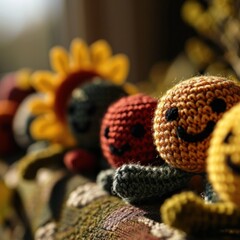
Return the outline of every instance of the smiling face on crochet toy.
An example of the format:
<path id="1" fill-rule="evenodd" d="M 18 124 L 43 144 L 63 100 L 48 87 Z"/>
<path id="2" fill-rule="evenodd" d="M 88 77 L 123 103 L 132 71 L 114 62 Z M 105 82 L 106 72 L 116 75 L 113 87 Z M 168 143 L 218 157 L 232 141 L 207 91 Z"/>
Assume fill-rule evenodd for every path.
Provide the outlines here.
<path id="1" fill-rule="evenodd" d="M 102 121 L 101 134 L 101 146 L 104 155 L 112 167 L 118 167 L 125 163 L 134 163 L 138 162 L 144 165 L 157 161 L 157 153 L 153 142 L 152 131 L 152 121 L 155 109 L 157 104 L 157 100 L 142 94 L 139 94 L 127 97 L 124 97 L 109 107 Z"/>
<path id="2" fill-rule="evenodd" d="M 122 97 L 127 95 L 123 88 L 100 78 L 95 78 L 89 82 L 74 89 L 70 100 L 68 104 L 68 108 L 67 117 L 69 125 L 71 129 L 72 133 L 77 140 L 79 146 L 92 150 L 99 148 L 99 136 L 101 120 L 106 110 L 111 103 Z"/>
<path id="3" fill-rule="evenodd" d="M 221 77 L 205 76 L 200 76 L 189 79 L 178 84 L 167 92 L 161 99 L 156 110 L 154 121 L 154 133 L 155 143 L 162 158 L 167 162 L 173 166 L 189 172 L 205 172 L 205 162 L 207 155 L 207 150 L 209 146 L 209 142 L 211 135 L 216 123 L 221 117 L 223 113 L 229 109 L 235 104 L 240 101 L 240 87 L 234 82 Z"/>
<path id="4" fill-rule="evenodd" d="M 207 160 L 207 168 L 209 175 L 209 179 L 212 183 L 214 188 L 218 193 L 223 200 L 233 203 L 240 207 L 240 145 L 240 105 L 239 103 L 224 114 L 223 118 L 218 122 L 214 131 L 213 136 L 210 143 L 209 154 Z"/>

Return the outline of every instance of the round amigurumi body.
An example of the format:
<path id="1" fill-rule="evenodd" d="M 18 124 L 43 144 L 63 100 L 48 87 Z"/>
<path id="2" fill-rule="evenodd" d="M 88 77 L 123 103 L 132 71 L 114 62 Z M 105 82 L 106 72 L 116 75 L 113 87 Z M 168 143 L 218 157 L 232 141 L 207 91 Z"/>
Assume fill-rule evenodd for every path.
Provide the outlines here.
<path id="1" fill-rule="evenodd" d="M 167 92 L 161 99 L 156 109 L 154 121 L 154 137 L 156 146 L 162 158 L 168 163 L 174 167 L 181 169 L 188 172 L 197 172 L 195 173 L 205 172 L 205 163 L 211 135 L 216 123 L 221 117 L 223 113 L 229 109 L 235 104 L 240 101 L 240 86 L 234 82 L 222 77 L 208 76 L 199 76 L 184 81 L 178 84 Z"/>
<path id="2" fill-rule="evenodd" d="M 74 89 L 72 93 L 71 98 L 68 104 L 67 115 L 67 120 L 70 127 L 72 133 L 77 140 L 77 145 L 82 148 L 89 150 L 95 150 L 100 148 L 99 137 L 100 128 L 101 120 L 109 105 L 118 99 L 122 97 L 128 95 L 121 86 L 118 86 L 106 80 L 103 80 L 99 78 L 95 78 L 95 80 L 89 82 Z"/>
<path id="3" fill-rule="evenodd" d="M 238 233 L 240 228 L 240 147 L 239 149 L 240 141 L 240 103 L 238 103 L 225 113 L 217 123 L 212 135 L 208 151 L 208 155 L 206 163 L 207 167 L 208 178 L 213 188 L 221 200 L 213 203 L 207 203 L 201 198 L 192 192 L 183 192 L 174 196 L 166 201 L 161 208 L 161 214 L 163 222 L 171 226 L 182 230 L 186 232 L 198 233 L 206 233 L 206 231 L 216 232 L 224 230 L 226 234 L 230 230 L 237 229 Z"/>
<path id="4" fill-rule="evenodd" d="M 123 88 L 108 81 L 97 77 L 94 78 L 94 79 L 84 84 L 80 85 L 72 91 L 71 97 L 68 103 L 67 110 L 67 121 L 71 131 L 77 142 L 77 149 L 76 149 L 65 154 L 64 162 L 68 169 L 75 172 L 92 170 L 102 164 L 96 158 L 100 150 L 99 136 L 101 121 L 104 114 L 109 105 L 120 98 L 127 95 Z"/>
<path id="5" fill-rule="evenodd" d="M 157 104 L 157 100 L 149 96 L 142 94 L 138 94 L 122 98 L 110 106 L 104 116 L 102 123 L 100 135 L 101 139 L 101 146 L 103 154 L 112 167 L 119 167 L 124 164 L 133 163 L 140 163 L 141 165 L 158 164 L 160 160 L 154 144 L 152 133 L 152 121 Z"/>
<path id="6" fill-rule="evenodd" d="M 212 184 L 214 189 L 219 195 L 222 200 L 233 203 L 238 207 L 240 207 L 240 141 L 240 103 L 225 113 L 223 117 L 218 123 L 212 137 L 210 144 L 211 144 L 208 152 L 207 167 L 207 171 L 209 175 L 209 180 Z"/>

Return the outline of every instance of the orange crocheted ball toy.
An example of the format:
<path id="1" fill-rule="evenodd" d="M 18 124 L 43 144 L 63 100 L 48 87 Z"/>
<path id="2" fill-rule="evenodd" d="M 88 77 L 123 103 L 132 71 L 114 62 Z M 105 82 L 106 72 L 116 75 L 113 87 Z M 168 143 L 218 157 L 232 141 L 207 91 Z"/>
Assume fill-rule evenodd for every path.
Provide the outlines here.
<path id="1" fill-rule="evenodd" d="M 152 122 L 155 109 L 157 105 L 157 100 L 149 96 L 142 94 L 138 94 L 122 98 L 109 107 L 102 121 L 100 136 L 101 140 L 101 146 L 103 154 L 112 167 L 118 167 L 124 164 L 131 163 L 140 163 L 141 165 L 154 164 L 159 163 L 160 159 L 154 145 L 152 133 Z"/>
<path id="2" fill-rule="evenodd" d="M 223 113 L 229 109 L 235 104 L 240 101 L 240 86 L 235 82 L 222 77 L 206 76 L 198 76 L 179 83 L 165 94 L 160 100 L 155 113 L 154 122 L 154 137 L 156 145 L 161 157 L 168 163 L 173 166 L 188 172 L 197 172 L 195 173 L 205 172 L 205 162 L 207 155 L 207 151 L 212 132 L 216 123 L 221 117 Z"/>

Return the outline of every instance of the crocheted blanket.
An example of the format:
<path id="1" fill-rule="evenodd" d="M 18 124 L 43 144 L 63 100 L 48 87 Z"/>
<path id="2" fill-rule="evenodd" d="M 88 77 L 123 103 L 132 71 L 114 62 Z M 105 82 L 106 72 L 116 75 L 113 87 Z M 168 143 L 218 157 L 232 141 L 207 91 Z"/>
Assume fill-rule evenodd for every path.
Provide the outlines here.
<path id="1" fill-rule="evenodd" d="M 60 172 L 42 173 L 49 174 L 48 180 L 39 184 L 27 182 L 21 183 L 20 192 L 25 204 L 26 214 L 29 220 L 32 236 L 28 235 L 27 239 L 45 240 L 48 239 L 52 240 L 57 239 L 78 239 L 97 240 L 101 239 L 136 240 L 151 240 L 164 239 L 168 240 L 172 239 L 176 240 L 195 239 L 237 239 L 238 235 L 231 233 L 231 236 L 228 232 L 223 233 L 203 232 L 201 236 L 189 236 L 185 233 L 172 228 L 162 223 L 159 208 L 162 203 L 154 202 L 136 205 L 130 204 L 117 197 L 110 195 L 104 191 L 94 182 L 88 178 L 80 175 L 71 175 Z"/>
<path id="2" fill-rule="evenodd" d="M 32 232 L 35 234 L 34 238 L 38 240 L 42 239 L 125 239 L 140 239 L 147 239 L 151 240 L 162 239 L 186 239 L 185 233 L 172 229 L 160 222 L 159 209 L 159 203 L 134 206 L 123 201 L 119 197 L 111 196 L 100 188 L 97 184 L 89 179 L 79 175 L 70 175 L 59 172 L 52 172 L 49 181 L 36 185 L 36 183 L 22 182 L 20 189 L 21 195 L 24 200 L 27 215 L 30 220 Z M 31 193 L 28 191 L 31 187 Z"/>

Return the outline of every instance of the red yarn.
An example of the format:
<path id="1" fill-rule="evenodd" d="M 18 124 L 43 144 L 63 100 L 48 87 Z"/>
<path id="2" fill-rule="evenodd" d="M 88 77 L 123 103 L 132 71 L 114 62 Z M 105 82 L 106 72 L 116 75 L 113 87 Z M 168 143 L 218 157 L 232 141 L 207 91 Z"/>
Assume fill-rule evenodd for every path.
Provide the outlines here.
<path id="1" fill-rule="evenodd" d="M 16 148 L 16 143 L 13 136 L 12 125 L 13 118 L 16 112 L 18 105 L 15 101 L 5 100 L 0 100 L 0 155 L 6 155 L 12 153 Z"/>
<path id="2" fill-rule="evenodd" d="M 134 96 L 123 97 L 109 107 L 102 121 L 100 136 L 101 140 L 101 146 L 103 154 L 112 167 L 118 167 L 126 163 L 139 163 L 143 165 L 155 164 L 157 160 L 160 165 L 160 159 L 156 159 L 158 155 L 154 145 L 152 133 L 152 121 L 157 104 L 157 100 L 149 96 L 142 94 L 132 95 Z"/>
<path id="3" fill-rule="evenodd" d="M 64 162 L 67 168 L 72 171 L 75 172 L 90 172 L 94 170 L 96 165 L 96 157 L 92 154 L 85 150 L 81 149 L 76 149 L 78 150 L 73 150 L 66 153 L 64 157 Z"/>

